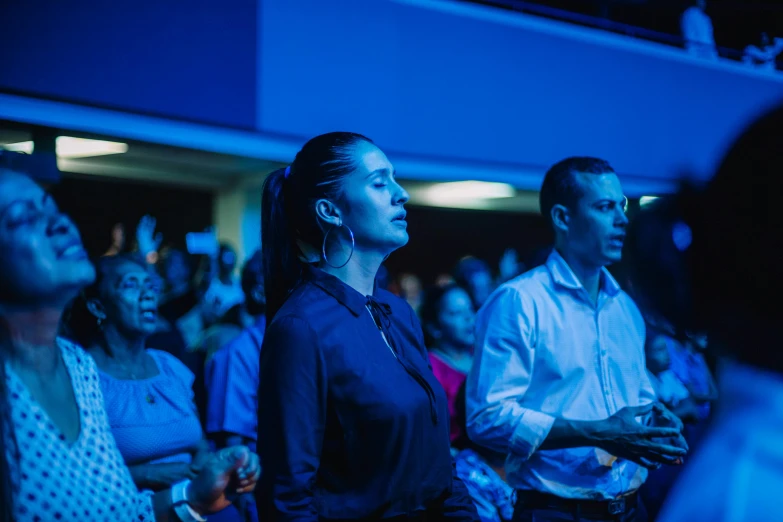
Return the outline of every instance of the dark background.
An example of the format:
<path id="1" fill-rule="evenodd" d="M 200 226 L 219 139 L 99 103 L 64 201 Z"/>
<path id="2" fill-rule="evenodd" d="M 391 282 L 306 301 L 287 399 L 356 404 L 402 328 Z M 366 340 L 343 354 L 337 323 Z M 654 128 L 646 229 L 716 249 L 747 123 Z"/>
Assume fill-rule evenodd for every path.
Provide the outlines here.
<path id="1" fill-rule="evenodd" d="M 471 2 L 525 11 L 525 4 L 536 4 L 590 16 L 676 36 L 680 35 L 680 17 L 684 10 L 692 3 L 688 0 L 529 0 L 525 1 L 511 0 L 484 0 Z M 769 32 L 771 36 L 783 36 L 783 2 L 766 0 L 707 0 L 707 12 L 713 21 L 716 42 L 718 46 L 742 50 L 749 44 L 755 44 L 759 34 L 763 31 Z"/>
<path id="2" fill-rule="evenodd" d="M 125 225 L 126 249 L 132 247 L 135 242 L 135 229 L 141 217 L 147 213 L 157 218 L 157 230 L 163 234 L 165 243 L 184 249 L 185 233 L 201 231 L 213 223 L 213 198 L 211 192 L 154 184 L 95 178 L 63 177 L 60 183 L 49 189 L 62 210 L 72 218 L 81 232 L 89 256 L 101 256 L 111 245 L 111 231 L 116 222 Z"/>
<path id="3" fill-rule="evenodd" d="M 69 176 L 50 189 L 59 205 L 75 222 L 82 234 L 86 249 L 91 256 L 100 256 L 111 246 L 111 231 L 115 223 L 125 224 L 126 249 L 134 248 L 136 224 L 145 213 L 157 218 L 157 229 L 164 234 L 164 242 L 183 249 L 185 233 L 200 231 L 212 224 L 213 203 L 211 192 L 154 184 L 92 177 L 88 179 Z M 391 274 L 413 273 L 419 276 L 424 284 L 431 284 L 439 274 L 449 272 L 460 258 L 471 255 L 485 259 L 496 271 L 499 259 L 507 248 L 516 248 L 523 260 L 538 248 L 548 245 L 551 241 L 549 230 L 541 215 L 531 214 L 435 208 L 408 206 L 408 217 L 410 240 L 408 245 L 391 255 L 386 264 Z"/>

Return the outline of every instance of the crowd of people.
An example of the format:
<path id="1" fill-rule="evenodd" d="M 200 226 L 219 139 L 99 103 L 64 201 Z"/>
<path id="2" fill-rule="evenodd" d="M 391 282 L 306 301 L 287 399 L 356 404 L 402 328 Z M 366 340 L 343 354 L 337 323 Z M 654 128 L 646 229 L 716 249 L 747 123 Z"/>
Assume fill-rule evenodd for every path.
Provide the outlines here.
<path id="1" fill-rule="evenodd" d="M 712 186 L 661 204 L 630 226 L 620 179 L 608 161 L 590 157 L 568 157 L 547 170 L 540 191 L 541 211 L 555 234 L 553 245 L 524 268 L 509 251 L 496 271 L 477 257 L 466 257 L 423 292 L 411 279 L 399 285 L 401 296 L 390 292 L 383 261 L 408 241 L 405 205 L 409 199 L 385 153 L 364 135 L 342 132 L 320 135 L 307 142 L 290 165 L 266 178 L 262 204 L 262 249 L 249 258 L 236 278 L 237 254 L 223 244 L 196 267 L 187 252 L 164 246 L 151 217 L 143 218 L 137 230 L 138 252 L 112 251 L 90 262 L 75 226 L 11 153 L 0 152 L 0 396 L 3 401 L 0 508 L 3 521 L 101 520 L 263 520 L 371 519 L 504 521 L 597 520 L 635 522 L 662 520 L 724 520 L 715 506 L 706 518 L 686 502 L 689 491 L 678 487 L 666 509 L 660 511 L 690 451 L 703 444 L 708 455 L 725 455 L 728 435 L 750 465 L 760 465 L 754 449 L 773 459 L 774 421 L 758 419 L 772 399 L 733 388 L 734 403 L 744 396 L 747 421 L 764 427 L 763 439 L 739 432 L 725 416 L 718 419 L 724 439 L 703 434 L 718 399 L 712 343 L 745 361 L 732 375 L 778 388 L 779 356 L 767 354 L 780 307 L 761 308 L 742 294 L 743 284 L 774 298 L 764 272 L 747 283 L 735 281 L 746 257 L 705 225 L 719 211 L 727 231 L 727 187 L 752 171 L 759 179 L 739 205 L 747 217 L 746 253 L 771 270 L 762 242 L 781 242 L 761 190 L 772 176 L 783 118 L 777 112 L 757 125 L 733 150 Z M 732 269 L 721 274 L 727 295 L 712 289 L 703 262 L 717 247 Z M 731 504 L 732 520 L 750 520 L 773 502 L 767 495 L 744 492 L 756 501 Z M 710 494 L 705 484 L 695 484 L 706 464 L 703 455 L 684 480 L 696 493 Z M 736 493 L 725 482 L 713 487 L 725 493 L 724 504 Z"/>

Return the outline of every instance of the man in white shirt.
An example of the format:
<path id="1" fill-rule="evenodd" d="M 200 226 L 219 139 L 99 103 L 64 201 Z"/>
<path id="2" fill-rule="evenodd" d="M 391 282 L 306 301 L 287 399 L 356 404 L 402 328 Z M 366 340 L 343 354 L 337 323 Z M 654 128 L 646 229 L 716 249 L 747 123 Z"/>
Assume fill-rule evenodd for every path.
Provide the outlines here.
<path id="1" fill-rule="evenodd" d="M 647 476 L 647 467 L 676 462 L 686 451 L 679 420 L 657 403 L 645 369 L 643 316 L 604 266 L 620 260 L 627 222 L 625 212 L 626 200 L 616 174 L 606 160 L 580 157 L 563 160 L 547 171 L 540 194 L 541 210 L 555 230 L 555 249 L 544 264 L 501 286 L 479 311 L 476 327 L 476 352 L 466 386 L 467 433 L 475 442 L 507 454 L 506 469 L 508 483 L 519 491 L 514 522 L 580 519 L 642 522 L 647 517 L 635 494 Z"/>
<path id="2" fill-rule="evenodd" d="M 706 0 L 696 0 L 692 6 L 685 10 L 681 18 L 681 29 L 686 49 L 689 53 L 707 60 L 716 60 L 718 57 L 717 47 L 714 39 L 712 20 L 706 12 Z"/>

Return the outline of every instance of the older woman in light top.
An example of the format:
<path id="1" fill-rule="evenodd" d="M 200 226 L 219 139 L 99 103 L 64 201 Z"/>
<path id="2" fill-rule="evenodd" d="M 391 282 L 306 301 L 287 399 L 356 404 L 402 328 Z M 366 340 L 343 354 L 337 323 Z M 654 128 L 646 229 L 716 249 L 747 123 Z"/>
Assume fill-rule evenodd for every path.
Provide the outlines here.
<path id="1" fill-rule="evenodd" d="M 107 418 L 95 363 L 80 347 L 57 336 L 60 318 L 67 303 L 85 286 L 92 282 L 96 274 L 84 251 L 78 231 L 45 191 L 19 170 L 24 163 L 0 151 L 0 398 L 2 417 L 0 424 L 0 518 L 3 522 L 43 520 L 202 520 L 202 515 L 223 509 L 230 503 L 226 497 L 228 485 L 241 492 L 252 489 L 260 472 L 256 457 L 245 448 L 233 448 L 205 459 L 199 473 L 191 480 L 180 481 L 171 488 L 155 493 L 138 491 L 114 441 Z"/>
<path id="2" fill-rule="evenodd" d="M 96 263 L 96 279 L 74 302 L 67 320 L 68 328 L 77 342 L 86 348 L 97 364 L 107 413 L 115 440 L 137 486 L 141 489 L 161 490 L 170 487 L 178 481 L 194 477 L 209 453 L 192 397 L 193 373 L 174 356 L 164 351 L 145 348 L 148 336 L 154 333 L 158 321 L 156 280 L 142 260 L 123 255 L 101 258 Z"/>

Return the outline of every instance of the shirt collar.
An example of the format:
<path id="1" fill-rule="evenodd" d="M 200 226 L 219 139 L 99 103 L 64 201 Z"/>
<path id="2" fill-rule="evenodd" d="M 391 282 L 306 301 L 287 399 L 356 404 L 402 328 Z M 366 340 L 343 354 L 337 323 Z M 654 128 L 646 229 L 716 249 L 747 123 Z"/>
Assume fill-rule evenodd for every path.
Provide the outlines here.
<path id="1" fill-rule="evenodd" d="M 341 304 L 350 310 L 357 317 L 363 313 L 369 297 L 363 295 L 336 277 L 323 271 L 311 265 L 306 265 L 303 270 L 303 278 L 319 287 L 334 298 Z M 385 305 L 389 305 L 388 300 L 379 294 L 377 287 L 374 283 L 372 298 Z"/>
<path id="2" fill-rule="evenodd" d="M 546 265 L 554 282 L 559 285 L 574 290 L 582 289 L 583 286 L 570 267 L 556 249 L 553 249 L 547 260 Z M 607 269 L 604 266 L 601 270 L 601 278 L 600 289 L 610 297 L 616 296 L 621 290 L 620 286 Z"/>

